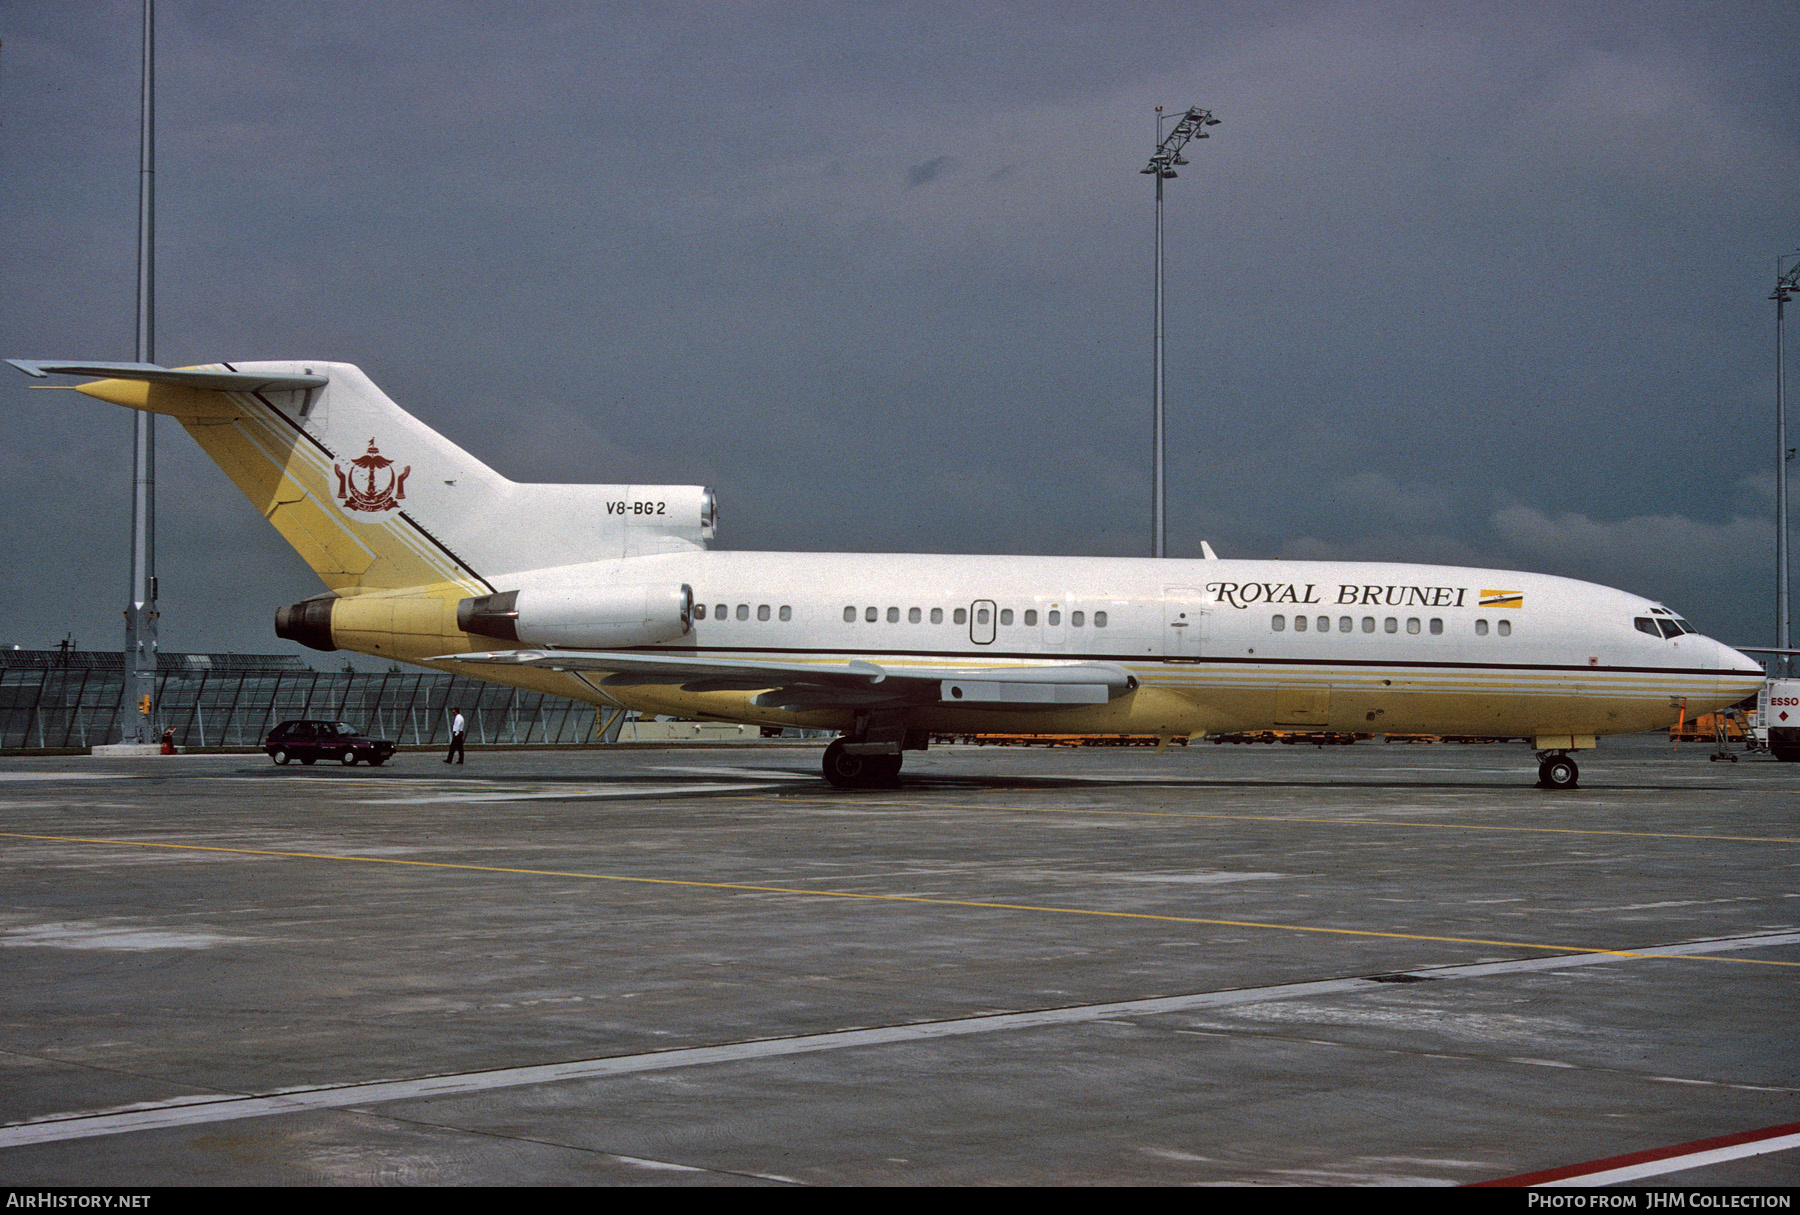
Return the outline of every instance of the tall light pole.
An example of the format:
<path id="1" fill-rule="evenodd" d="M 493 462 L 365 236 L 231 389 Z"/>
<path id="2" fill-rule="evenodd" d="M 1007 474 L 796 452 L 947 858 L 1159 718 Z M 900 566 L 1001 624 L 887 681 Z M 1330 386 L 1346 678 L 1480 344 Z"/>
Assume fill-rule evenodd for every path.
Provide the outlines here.
<path id="1" fill-rule="evenodd" d="M 124 742 L 153 743 L 158 643 L 155 561 L 155 448 L 154 415 L 144 409 L 134 411 L 131 565 L 131 593 L 126 613 L 125 691 L 130 703 L 122 717 Z M 138 363 L 155 363 L 154 216 L 154 0 L 143 0 L 143 11 L 135 358 Z"/>
<path id="2" fill-rule="evenodd" d="M 1153 557 L 1166 557 L 1165 412 L 1164 389 L 1164 325 L 1163 218 L 1164 181 L 1178 177 L 1175 167 L 1189 163 L 1180 151 L 1190 139 L 1204 139 L 1210 137 L 1204 128 L 1220 123 L 1208 110 L 1192 106 L 1178 119 L 1174 128 L 1165 136 L 1163 130 L 1165 116 L 1161 106 L 1156 108 L 1158 145 L 1148 164 L 1141 172 L 1155 178 L 1155 233 L 1153 510 Z"/>
<path id="3" fill-rule="evenodd" d="M 1788 446 L 1785 412 L 1785 360 L 1784 353 L 1785 305 L 1795 291 L 1800 291 L 1800 252 L 1778 257 L 1776 285 L 1771 298 L 1776 304 L 1776 438 L 1777 452 L 1776 485 L 1777 647 L 1784 652 L 1774 656 L 1773 673 L 1778 676 L 1791 675 L 1793 667 L 1791 632 L 1787 468 L 1794 452 Z"/>

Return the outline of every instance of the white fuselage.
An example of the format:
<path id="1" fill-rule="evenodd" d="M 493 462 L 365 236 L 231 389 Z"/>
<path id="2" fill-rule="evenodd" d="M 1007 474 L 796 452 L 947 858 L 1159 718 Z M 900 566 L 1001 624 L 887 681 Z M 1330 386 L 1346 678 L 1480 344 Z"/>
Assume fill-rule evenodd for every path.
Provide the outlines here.
<path id="1" fill-rule="evenodd" d="M 1101 661 L 1126 667 L 1142 685 L 1125 704 L 1025 711 L 947 705 L 922 711 L 932 729 L 1189 734 L 1274 728 L 1523 737 L 1547 746 L 1589 746 L 1593 736 L 1655 728 L 1753 693 L 1764 675 L 1747 657 L 1697 633 L 1653 637 L 1633 625 L 1651 613 L 1674 615 L 1648 599 L 1593 584 L 1513 571 L 1387 563 L 791 553 L 693 551 L 501 576 L 496 586 L 545 588 L 583 576 L 691 586 L 697 607 L 690 634 L 646 649 L 745 661 L 867 661 L 958 670 L 1044 661 Z M 787 714 L 754 708 L 742 694 L 661 687 L 608 689 L 617 702 L 645 710 L 760 721 L 839 725 L 838 714 Z"/>

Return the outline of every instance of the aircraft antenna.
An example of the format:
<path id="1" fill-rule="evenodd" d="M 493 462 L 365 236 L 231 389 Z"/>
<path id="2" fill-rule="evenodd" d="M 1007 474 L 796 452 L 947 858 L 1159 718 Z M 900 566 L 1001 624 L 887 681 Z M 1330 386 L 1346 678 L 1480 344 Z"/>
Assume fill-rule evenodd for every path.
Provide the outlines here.
<path id="1" fill-rule="evenodd" d="M 1163 219 L 1164 181 L 1178 177 L 1175 167 L 1189 162 L 1181 153 L 1188 140 L 1210 138 L 1205 128 L 1220 124 L 1210 111 L 1190 106 L 1165 137 L 1163 130 L 1165 115 L 1160 105 L 1156 108 L 1158 145 L 1148 164 L 1140 173 L 1155 178 L 1154 365 L 1153 450 L 1153 557 L 1166 557 L 1165 414 L 1164 385 L 1164 320 Z"/>

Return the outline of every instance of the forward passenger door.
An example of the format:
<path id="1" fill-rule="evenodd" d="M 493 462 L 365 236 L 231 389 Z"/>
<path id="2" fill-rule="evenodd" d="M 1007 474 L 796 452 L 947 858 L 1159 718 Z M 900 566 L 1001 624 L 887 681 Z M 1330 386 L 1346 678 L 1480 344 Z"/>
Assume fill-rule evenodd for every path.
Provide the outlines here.
<path id="1" fill-rule="evenodd" d="M 996 605 L 993 600 L 976 600 L 971 606 L 969 624 L 971 641 L 975 644 L 984 645 L 993 643 L 996 637 Z"/>

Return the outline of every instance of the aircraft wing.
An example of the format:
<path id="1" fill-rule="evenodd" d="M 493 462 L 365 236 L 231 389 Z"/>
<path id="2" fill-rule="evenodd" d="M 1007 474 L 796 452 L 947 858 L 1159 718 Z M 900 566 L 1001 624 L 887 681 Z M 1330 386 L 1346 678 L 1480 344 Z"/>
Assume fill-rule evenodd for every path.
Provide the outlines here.
<path id="1" fill-rule="evenodd" d="M 679 685 L 684 691 L 755 690 L 754 706 L 794 711 L 835 708 L 894 707 L 948 704 L 1001 708 L 1048 708 L 1086 704 L 1104 704 L 1135 689 L 1138 680 L 1120 665 L 1097 662 L 1051 662 L 959 668 L 877 664 L 859 659 L 796 663 L 684 655 L 678 652 L 542 650 L 529 649 L 443 655 L 433 661 L 536 667 L 555 670 L 606 672 L 601 686 Z"/>

